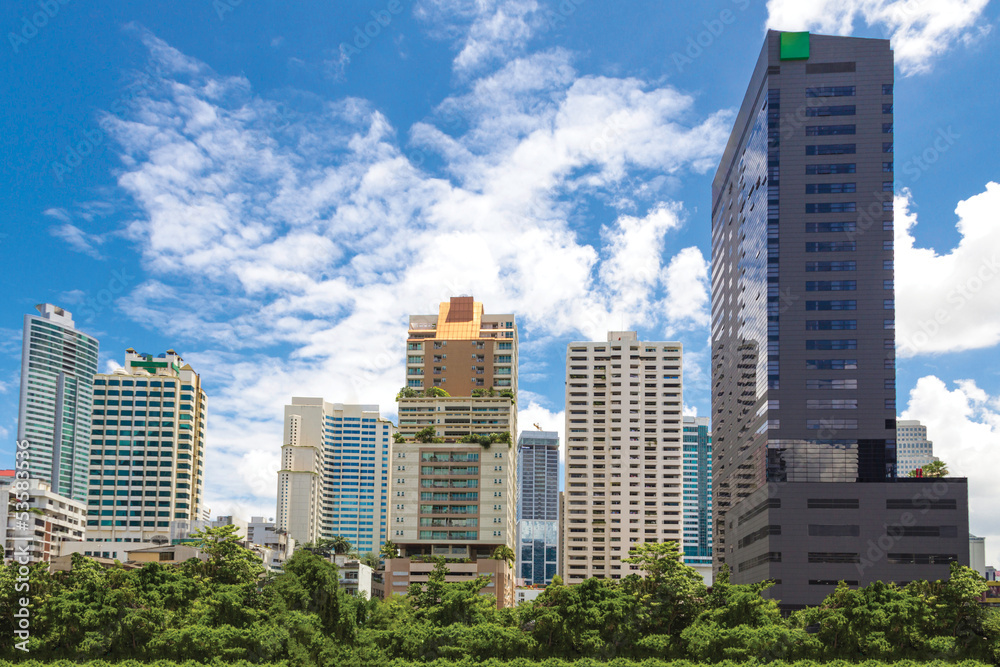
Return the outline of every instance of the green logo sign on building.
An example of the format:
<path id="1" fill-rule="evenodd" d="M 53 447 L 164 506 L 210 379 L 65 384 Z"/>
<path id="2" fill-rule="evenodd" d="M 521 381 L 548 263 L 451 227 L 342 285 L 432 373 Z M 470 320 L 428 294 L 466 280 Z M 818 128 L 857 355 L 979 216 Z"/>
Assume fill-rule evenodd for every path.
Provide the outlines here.
<path id="1" fill-rule="evenodd" d="M 810 54 L 810 32 L 783 32 L 780 36 L 780 60 L 795 60 L 808 59 Z"/>

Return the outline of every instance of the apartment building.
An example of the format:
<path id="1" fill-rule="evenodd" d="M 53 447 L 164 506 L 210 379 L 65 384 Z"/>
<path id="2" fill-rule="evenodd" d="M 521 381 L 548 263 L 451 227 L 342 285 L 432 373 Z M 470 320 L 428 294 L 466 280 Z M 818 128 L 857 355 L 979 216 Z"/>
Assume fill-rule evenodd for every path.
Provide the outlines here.
<path id="1" fill-rule="evenodd" d="M 897 477 L 907 477 L 915 470 L 937 460 L 933 452 L 933 442 L 928 439 L 926 426 L 918 420 L 897 420 L 896 424 L 897 442 Z"/>
<path id="2" fill-rule="evenodd" d="M 276 528 L 302 544 L 343 535 L 361 553 L 378 552 L 386 541 L 388 525 L 390 447 L 394 429 L 390 420 L 380 417 L 379 406 L 329 403 L 321 398 L 295 397 L 285 408 L 284 438 L 281 467 L 279 471 Z"/>
<path id="3" fill-rule="evenodd" d="M 698 571 L 709 585 L 712 581 L 712 448 L 710 419 L 706 417 L 683 416 L 683 519 L 684 523 L 682 553 L 684 562 Z"/>
<path id="4" fill-rule="evenodd" d="M 425 583 L 437 556 L 449 559 L 450 580 L 459 581 L 485 574 L 491 579 L 484 592 L 494 594 L 500 607 L 514 605 L 514 563 L 492 558 L 499 546 L 515 554 L 517 460 L 512 438 L 517 432 L 517 329 L 514 315 L 489 315 L 473 297 L 454 297 L 439 306 L 439 314 L 410 316 L 406 347 L 406 385 L 398 398 L 399 428 L 392 450 L 391 473 L 390 539 L 398 548 L 399 557 L 387 561 L 383 584 L 384 594 L 405 593 L 411 583 Z"/>
<path id="5" fill-rule="evenodd" d="M 567 453 L 565 469 L 564 538 L 562 546 L 565 584 L 578 583 L 589 577 L 620 579 L 638 569 L 622 562 L 633 544 L 673 540 L 680 546 L 683 538 L 682 447 L 682 345 L 676 342 L 643 342 L 634 331 L 609 332 L 607 342 L 573 342 L 568 345 L 566 365 L 566 425 Z"/>
<path id="6" fill-rule="evenodd" d="M 5 476 L 0 481 L 0 500 L 5 508 L 10 508 L 5 525 L 5 562 L 10 562 L 16 554 L 21 558 L 26 552 L 29 562 L 50 562 L 54 559 L 69 552 L 67 547 L 84 539 L 87 509 L 83 502 L 54 492 L 47 481 L 35 478 L 23 480 Z M 27 510 L 18 510 L 18 503 L 26 503 Z M 25 483 L 28 488 L 21 488 Z"/>

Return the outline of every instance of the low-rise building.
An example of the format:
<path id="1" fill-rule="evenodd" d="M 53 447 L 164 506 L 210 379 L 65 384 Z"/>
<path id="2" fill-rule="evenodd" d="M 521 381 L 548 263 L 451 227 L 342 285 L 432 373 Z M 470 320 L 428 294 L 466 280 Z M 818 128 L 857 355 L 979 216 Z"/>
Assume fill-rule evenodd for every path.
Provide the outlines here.
<path id="1" fill-rule="evenodd" d="M 208 560 L 209 556 L 198 549 L 188 545 L 179 544 L 177 545 L 166 545 L 134 549 L 126 552 L 126 561 L 142 564 L 156 562 L 163 564 L 177 564 L 182 563 L 192 558 L 196 558 L 203 561 Z"/>
<path id="2" fill-rule="evenodd" d="M 368 565 L 348 556 L 336 555 L 334 561 L 339 571 L 339 584 L 348 594 L 369 599 L 373 598 L 373 568 Z"/>
<path id="3" fill-rule="evenodd" d="M 22 553 L 25 548 L 30 562 L 48 562 L 63 554 L 64 545 L 82 541 L 85 533 L 86 503 L 54 492 L 48 482 L 35 478 L 23 480 L 8 477 L 0 480 L 0 503 L 13 509 L 8 515 L 5 534 L 5 562 L 13 558 L 15 547 Z M 28 510 L 21 510 L 20 502 L 25 502 Z M 22 483 L 27 483 L 27 488 L 22 490 L 17 487 Z"/>

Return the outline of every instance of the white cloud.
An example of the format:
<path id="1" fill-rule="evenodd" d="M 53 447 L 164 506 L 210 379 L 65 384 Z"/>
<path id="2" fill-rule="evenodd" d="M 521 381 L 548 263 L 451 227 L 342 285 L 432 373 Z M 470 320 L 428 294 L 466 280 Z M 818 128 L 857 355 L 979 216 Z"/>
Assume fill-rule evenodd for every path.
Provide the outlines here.
<path id="1" fill-rule="evenodd" d="M 558 432 L 560 445 L 560 463 L 565 461 L 566 444 L 565 429 L 565 411 L 554 412 L 540 404 L 537 399 L 528 395 L 522 395 L 518 402 L 524 402 L 527 398 L 528 402 L 527 408 L 519 405 L 518 410 L 518 425 L 521 433 L 529 433 L 535 430 L 534 424 L 540 425 L 541 430 Z M 524 394 L 527 392 L 518 392 Z"/>
<path id="2" fill-rule="evenodd" d="M 957 228 L 961 236 L 959 244 L 944 255 L 932 249 L 917 247 L 914 235 L 918 219 L 907 191 L 895 198 L 895 282 L 897 314 L 897 343 L 901 357 L 992 347 L 1000 343 L 1000 227 L 996 223 L 996 211 L 1000 209 L 1000 184 L 990 182 L 985 191 L 959 203 L 956 208 Z"/>
<path id="3" fill-rule="evenodd" d="M 471 292 L 493 312 L 517 312 L 524 340 L 576 336 L 599 340 L 625 316 L 655 329 L 684 328 L 705 322 L 703 298 L 688 292 L 705 289 L 703 258 L 689 247 L 673 260 L 670 237 L 686 217 L 681 206 L 654 189 L 626 215 L 608 210 L 601 247 L 593 224 L 580 223 L 634 175 L 699 173 L 715 164 L 727 138 L 731 114 L 696 117 L 690 96 L 638 80 L 577 76 L 566 53 L 554 51 L 511 62 L 495 74 L 471 83 L 468 94 L 444 100 L 431 119 L 404 132 L 362 99 L 331 101 L 318 113 L 278 112 L 274 104 L 253 95 L 246 79 L 220 76 L 144 33 L 161 71 L 127 115 L 105 119 L 108 132 L 120 145 L 124 167 L 118 181 L 140 211 L 127 230 L 149 274 L 120 301 L 123 312 L 191 348 L 184 356 L 215 387 L 210 395 L 208 486 L 213 507 L 230 501 L 247 506 L 273 494 L 283 406 L 293 396 L 322 396 L 332 401 L 378 403 L 391 415 L 395 392 L 403 381 L 403 339 L 407 314 L 436 312 L 438 301 Z M 524 394 L 521 413 L 555 431 L 563 417 Z"/>
<path id="4" fill-rule="evenodd" d="M 920 379 L 911 392 L 907 409 L 900 415 L 904 419 L 919 419 L 927 428 L 928 437 L 934 444 L 934 454 L 946 463 L 952 476 L 967 477 L 969 481 L 970 531 L 974 534 L 986 537 L 988 563 L 1000 567 L 1000 518 L 995 510 L 1000 504 L 1000 487 L 996 482 L 993 462 L 1000 447 L 1000 396 L 990 396 L 971 380 L 956 381 L 952 390 L 936 376 L 927 376 Z"/>
<path id="5" fill-rule="evenodd" d="M 677 331 L 708 327 L 710 321 L 709 304 L 710 300 L 709 287 L 709 264 L 697 247 L 689 247 L 683 249 L 673 257 L 663 273 L 662 279 L 666 287 L 667 293 L 662 306 L 668 318 L 667 335 L 673 337 Z"/>
<path id="6" fill-rule="evenodd" d="M 959 41 L 967 42 L 989 31 L 990 26 L 982 24 L 981 15 L 990 0 L 810 0 L 767 0 L 768 16 L 767 27 L 785 31 L 807 30 L 840 35 L 851 35 L 855 30 L 856 21 L 862 18 L 868 26 L 876 26 L 883 31 L 884 36 L 891 39 L 896 62 L 904 74 L 925 72 L 930 69 L 932 60 Z"/>
<path id="7" fill-rule="evenodd" d="M 541 8 L 537 0 L 421 0 L 415 7 L 414 14 L 429 25 L 431 35 L 452 41 L 459 51 L 453 62 L 455 72 L 464 75 L 474 74 L 488 65 L 506 61 L 522 53 L 526 44 L 543 24 Z"/>
<path id="8" fill-rule="evenodd" d="M 65 241 L 73 250 L 86 254 L 96 259 L 103 259 L 97 248 L 104 242 L 104 238 L 86 232 L 72 223 L 70 214 L 65 209 L 57 208 L 52 208 L 44 211 L 45 215 L 59 220 L 61 224 L 55 224 L 49 228 L 50 234 Z"/>

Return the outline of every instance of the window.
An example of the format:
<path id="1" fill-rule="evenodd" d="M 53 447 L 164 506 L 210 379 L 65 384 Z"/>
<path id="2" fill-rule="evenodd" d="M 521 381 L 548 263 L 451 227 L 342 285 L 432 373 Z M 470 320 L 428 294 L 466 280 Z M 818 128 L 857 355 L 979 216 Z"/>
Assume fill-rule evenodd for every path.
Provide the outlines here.
<path id="1" fill-rule="evenodd" d="M 806 291 L 852 291 L 856 290 L 857 281 L 852 280 L 844 280 L 840 281 L 806 281 Z"/>
<path id="2" fill-rule="evenodd" d="M 893 153 L 893 142 L 882 142 L 882 153 Z"/>
<path id="3" fill-rule="evenodd" d="M 807 370 L 857 370 L 857 359 L 820 359 L 818 360 L 806 360 L 806 366 Z"/>
<path id="4" fill-rule="evenodd" d="M 837 106 L 825 106 L 809 108 L 806 109 L 806 116 L 809 117 L 847 116 L 856 114 L 856 109 L 855 105 L 841 105 Z"/>
<path id="5" fill-rule="evenodd" d="M 893 93 L 893 84 L 883 84 L 882 87 L 882 94 L 885 95 L 892 95 Z"/>
<path id="6" fill-rule="evenodd" d="M 893 221 L 891 220 L 885 220 L 882 224 L 883 231 L 888 232 L 893 232 L 894 228 Z"/>
<path id="7" fill-rule="evenodd" d="M 810 379 L 806 381 L 806 390 L 848 390 L 857 389 L 858 385 L 857 379 Z"/>
<path id="8" fill-rule="evenodd" d="M 806 223 L 806 233 L 827 233 L 850 232 L 856 231 L 856 222 L 824 222 L 822 223 Z M 842 184 L 845 185 L 855 185 L 853 184 Z"/>
<path id="9" fill-rule="evenodd" d="M 826 184 L 806 184 L 806 194 L 831 194 L 856 193 L 856 183 L 828 183 Z"/>
<path id="10" fill-rule="evenodd" d="M 856 300 L 828 300 L 818 301 L 806 301 L 806 305 L 805 310 L 810 311 L 825 311 L 848 310 L 856 310 L 857 306 Z"/>
<path id="11" fill-rule="evenodd" d="M 902 499 L 886 499 L 886 509 L 895 510 L 957 510 L 957 501 L 954 499 L 936 499 L 921 497 L 913 499 L 912 498 Z"/>
<path id="12" fill-rule="evenodd" d="M 805 204 L 805 213 L 833 213 L 856 212 L 856 202 L 835 202 L 833 203 L 827 203 Z"/>
<path id="13" fill-rule="evenodd" d="M 812 524 L 808 526 L 808 532 L 809 536 L 853 537 L 860 537 L 860 529 L 859 525 L 814 525 Z"/>
<path id="14" fill-rule="evenodd" d="M 811 87 L 806 89 L 806 98 L 826 97 L 855 96 L 856 89 L 855 86 L 834 86 L 832 87 Z"/>
<path id="15" fill-rule="evenodd" d="M 822 164 L 806 165 L 806 175 L 812 175 L 847 174 L 851 174 L 856 173 L 856 163 L 839 163 L 837 164 Z"/>
<path id="16" fill-rule="evenodd" d="M 885 114 L 892 114 L 893 112 L 893 104 L 891 103 L 884 103 L 882 106 L 882 113 Z"/>
<path id="17" fill-rule="evenodd" d="M 883 300 L 883 305 L 884 309 L 894 309 L 894 299 L 885 299 L 887 300 Z"/>
<path id="18" fill-rule="evenodd" d="M 806 403 L 807 409 L 858 409 L 858 399 L 809 399 Z"/>
<path id="19" fill-rule="evenodd" d="M 824 136 L 847 135 L 852 135 L 856 134 L 856 125 L 838 125 L 806 126 L 806 136 Z"/>
<path id="20" fill-rule="evenodd" d="M 843 242 L 806 242 L 806 252 L 854 252 L 856 249 L 856 241 L 845 241 Z"/>
<path id="21" fill-rule="evenodd" d="M 895 553 L 890 553 L 886 555 L 888 564 L 897 564 L 946 565 L 958 561 L 956 554 L 917 554 Z"/>
<path id="22" fill-rule="evenodd" d="M 806 63 L 806 74 L 848 73 L 856 71 L 856 62 L 833 62 L 829 63 Z"/>
<path id="23" fill-rule="evenodd" d="M 806 350 L 852 350 L 857 349 L 857 339 L 840 339 L 838 340 L 806 340 Z"/>
<path id="24" fill-rule="evenodd" d="M 891 134 L 894 132 L 893 123 L 883 123 L 882 126 L 882 132 L 884 133 Z"/>
<path id="25" fill-rule="evenodd" d="M 807 509 L 859 509 L 859 499 L 807 499 Z"/>
<path id="26" fill-rule="evenodd" d="M 857 330 L 857 320 L 811 320 L 806 322 L 806 330 Z"/>
<path id="27" fill-rule="evenodd" d="M 883 162 L 882 165 L 882 171 L 886 173 L 890 173 L 893 172 L 893 163 L 894 162 L 891 161 L 887 162 Z"/>
<path id="28" fill-rule="evenodd" d="M 821 261 L 819 262 L 806 262 L 806 272 L 819 272 L 842 271 L 856 271 L 856 261 Z"/>
<path id="29" fill-rule="evenodd" d="M 840 552 L 808 552 L 808 563 L 860 563 L 860 554 L 856 553 Z"/>
<path id="30" fill-rule="evenodd" d="M 807 145 L 805 148 L 805 154 L 808 156 L 821 155 L 831 155 L 852 154 L 856 154 L 856 144 L 828 144 L 824 145 Z"/>
<path id="31" fill-rule="evenodd" d="M 893 269 L 894 260 L 890 259 L 888 260 L 883 260 L 883 270 L 892 271 Z"/>
<path id="32" fill-rule="evenodd" d="M 883 289 L 886 290 L 893 290 L 894 288 L 894 281 L 892 280 L 884 280 L 883 283 Z"/>

